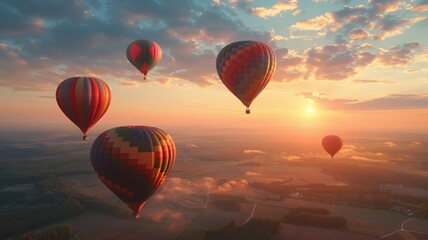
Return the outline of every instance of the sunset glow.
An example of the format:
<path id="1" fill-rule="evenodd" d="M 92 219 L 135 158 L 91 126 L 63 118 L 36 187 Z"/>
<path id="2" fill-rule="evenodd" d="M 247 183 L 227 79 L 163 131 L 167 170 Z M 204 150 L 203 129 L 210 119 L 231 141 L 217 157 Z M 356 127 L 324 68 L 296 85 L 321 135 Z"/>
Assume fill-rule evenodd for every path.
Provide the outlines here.
<path id="1" fill-rule="evenodd" d="M 276 70 L 270 82 L 251 105 L 252 115 L 248 116 L 261 125 L 272 125 L 261 119 L 269 118 L 271 122 L 282 122 L 285 127 L 294 125 L 299 115 L 290 116 L 290 111 L 296 113 L 309 101 L 318 107 L 309 106 L 304 109 L 309 116 L 324 110 L 341 111 L 340 116 L 359 114 L 363 121 L 366 116 L 365 111 L 378 122 L 394 110 L 399 117 L 401 110 L 412 111 L 411 119 L 399 118 L 399 122 L 416 122 L 413 127 L 426 132 L 427 128 L 417 124 L 427 117 L 424 108 L 428 107 L 426 70 L 428 61 L 427 39 L 418 33 L 425 31 L 427 18 L 425 5 L 417 2 L 387 1 L 381 3 L 365 2 L 293 1 L 288 4 L 279 4 L 271 0 L 264 2 L 213 1 L 209 3 L 195 3 L 190 9 L 190 0 L 183 0 L 183 10 L 187 19 L 177 25 L 171 16 L 177 10 L 167 4 L 151 7 L 160 8 L 152 18 L 162 19 L 158 26 L 146 18 L 138 19 L 144 15 L 150 16 L 148 8 L 120 3 L 100 2 L 99 8 L 94 8 L 88 3 L 76 5 L 64 15 L 46 16 L 35 14 L 28 15 L 24 24 L 6 27 L 0 39 L 0 58 L 2 65 L 0 88 L 0 112 L 8 118 L 0 118 L 2 128 L 50 128 L 54 126 L 66 129 L 71 128 L 53 100 L 58 83 L 69 77 L 91 75 L 103 79 L 112 89 L 112 102 L 109 110 L 97 126 L 103 128 L 129 122 L 140 123 L 166 124 L 175 126 L 190 125 L 189 117 L 201 120 L 194 124 L 209 126 L 232 121 L 235 126 L 246 125 L 241 120 L 243 106 L 223 85 L 215 70 L 215 58 L 220 49 L 230 42 L 247 39 L 263 41 L 273 48 L 277 61 Z M 159 44 L 163 51 L 162 60 L 149 72 L 147 80 L 126 60 L 125 48 L 138 36 L 151 39 Z M 18 4 L 3 3 L 0 7 L 12 15 L 25 10 Z M 30 102 L 43 111 L 36 120 L 32 118 L 34 110 Z M 86 26 L 84 35 L 73 32 L 76 26 Z M 355 12 L 368 21 L 359 24 L 353 16 Z M 91 12 L 85 17 L 72 17 L 82 11 Z M 110 9 L 115 9 L 107 20 L 101 20 Z M 74 19 L 67 25 L 61 24 L 65 19 Z M 285 124 L 281 118 L 284 114 L 288 116 Z M 395 130 L 405 129 L 397 123 Z M 353 129 L 354 125 L 350 124 L 342 127 Z M 13 101 L 16 107 L 6 107 Z M 113 24 L 118 24 L 116 28 L 108 28 Z M 66 35 L 76 38 L 62 38 Z"/>
<path id="2" fill-rule="evenodd" d="M 1 0 L 0 8 L 0 239 L 85 239 L 228 240 L 243 239 L 266 240 L 316 240 L 320 239 L 375 240 L 428 240 L 428 0 L 80 0 Z"/>

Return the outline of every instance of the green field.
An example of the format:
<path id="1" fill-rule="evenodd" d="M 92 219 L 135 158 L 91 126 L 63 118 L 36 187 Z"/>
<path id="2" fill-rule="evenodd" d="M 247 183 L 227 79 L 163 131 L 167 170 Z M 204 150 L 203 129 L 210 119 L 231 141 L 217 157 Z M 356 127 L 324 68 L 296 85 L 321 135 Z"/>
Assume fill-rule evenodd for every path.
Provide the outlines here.
<path id="1" fill-rule="evenodd" d="M 308 227 L 300 226 L 285 224 L 281 223 L 279 234 L 273 237 L 272 240 L 281 240 L 285 239 L 296 240 L 374 240 L 379 238 L 362 234 L 349 232 L 345 231 L 331 230 L 319 228 Z"/>
<path id="2" fill-rule="evenodd" d="M 404 228 L 407 230 L 415 231 L 426 232 L 428 233 L 428 220 L 425 219 L 415 218 L 405 223 Z"/>
<path id="3" fill-rule="evenodd" d="M 349 231 L 355 232 L 377 236 L 382 236 L 392 232 L 401 228 L 401 223 L 409 218 L 402 214 L 391 212 L 373 209 L 361 208 L 345 206 L 336 205 L 334 208 L 330 209 L 331 213 L 342 216 L 346 219 L 347 223 L 347 227 Z"/>
<path id="4" fill-rule="evenodd" d="M 277 207 L 269 205 L 263 205 L 263 203 L 259 203 L 261 204 L 258 204 L 254 213 L 253 218 L 270 219 L 277 221 L 280 221 L 289 211 L 288 209 L 281 207 Z"/>

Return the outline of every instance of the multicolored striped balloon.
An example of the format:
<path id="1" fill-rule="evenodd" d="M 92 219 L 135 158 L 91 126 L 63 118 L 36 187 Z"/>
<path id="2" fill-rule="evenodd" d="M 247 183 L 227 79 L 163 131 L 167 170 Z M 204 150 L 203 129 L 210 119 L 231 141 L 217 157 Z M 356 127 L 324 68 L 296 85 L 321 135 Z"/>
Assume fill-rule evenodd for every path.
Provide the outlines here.
<path id="1" fill-rule="evenodd" d="M 276 59 L 273 50 L 267 45 L 261 42 L 255 41 L 240 41 L 229 44 L 221 50 L 217 56 L 216 62 L 216 66 L 218 74 L 223 83 L 247 108 L 246 113 L 250 113 L 249 108 L 252 102 L 266 86 L 275 70 L 276 64 Z"/>
<path id="2" fill-rule="evenodd" d="M 135 218 L 139 218 L 139 211 L 148 199 L 164 181 L 172 167 L 176 157 L 176 150 L 174 142 L 170 135 L 164 131 L 155 127 L 139 126 L 128 126 L 124 127 L 117 127 L 104 132 L 94 141 L 91 151 L 91 160 L 93 168 L 102 182 L 116 195 L 129 206 L 132 211 Z"/>
<path id="3" fill-rule="evenodd" d="M 144 74 L 144 80 L 149 70 L 151 70 L 159 62 L 162 56 L 162 51 L 159 45 L 153 41 L 147 40 L 136 40 L 129 45 L 126 52 L 128 59 L 133 66 L 137 68 L 140 72 Z"/>
<path id="4" fill-rule="evenodd" d="M 79 127 L 84 134 L 83 140 L 86 140 L 86 133 L 94 124 L 98 122 L 108 109 L 111 101 L 111 92 L 109 87 L 103 80 L 91 77 L 72 77 L 63 81 L 58 87 L 56 93 L 56 99 L 59 106 L 63 112 L 75 125 Z"/>

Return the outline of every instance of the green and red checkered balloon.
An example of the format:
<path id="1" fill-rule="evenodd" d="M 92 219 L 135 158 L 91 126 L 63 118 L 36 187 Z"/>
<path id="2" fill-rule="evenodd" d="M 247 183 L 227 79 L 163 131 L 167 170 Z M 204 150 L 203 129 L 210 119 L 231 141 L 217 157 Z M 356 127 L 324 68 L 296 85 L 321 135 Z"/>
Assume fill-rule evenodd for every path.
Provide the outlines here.
<path id="1" fill-rule="evenodd" d="M 240 41 L 229 44 L 221 50 L 217 56 L 216 62 L 216 66 L 218 74 L 223 83 L 247 108 L 247 113 L 249 113 L 249 108 L 252 102 L 260 93 L 270 81 L 271 77 L 275 70 L 276 64 L 275 56 L 273 50 L 267 45 L 261 42 L 253 41 Z"/>
<path id="2" fill-rule="evenodd" d="M 94 142 L 91 149 L 91 159 L 92 165 L 100 180 L 132 210 L 135 217 L 139 218 L 139 211 L 148 199 L 158 188 L 163 182 L 170 171 L 176 157 L 176 150 L 174 142 L 170 135 L 164 131 L 155 127 L 139 126 L 127 126 L 125 127 L 117 127 L 103 132 Z"/>

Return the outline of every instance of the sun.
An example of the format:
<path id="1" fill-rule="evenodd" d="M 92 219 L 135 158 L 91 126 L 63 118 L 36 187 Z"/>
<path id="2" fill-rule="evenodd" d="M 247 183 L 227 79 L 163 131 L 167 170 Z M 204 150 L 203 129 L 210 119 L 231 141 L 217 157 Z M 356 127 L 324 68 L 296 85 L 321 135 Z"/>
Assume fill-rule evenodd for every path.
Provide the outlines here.
<path id="1" fill-rule="evenodd" d="M 307 113 L 314 113 L 315 111 L 316 110 L 312 107 L 308 107 L 306 110 Z"/>

